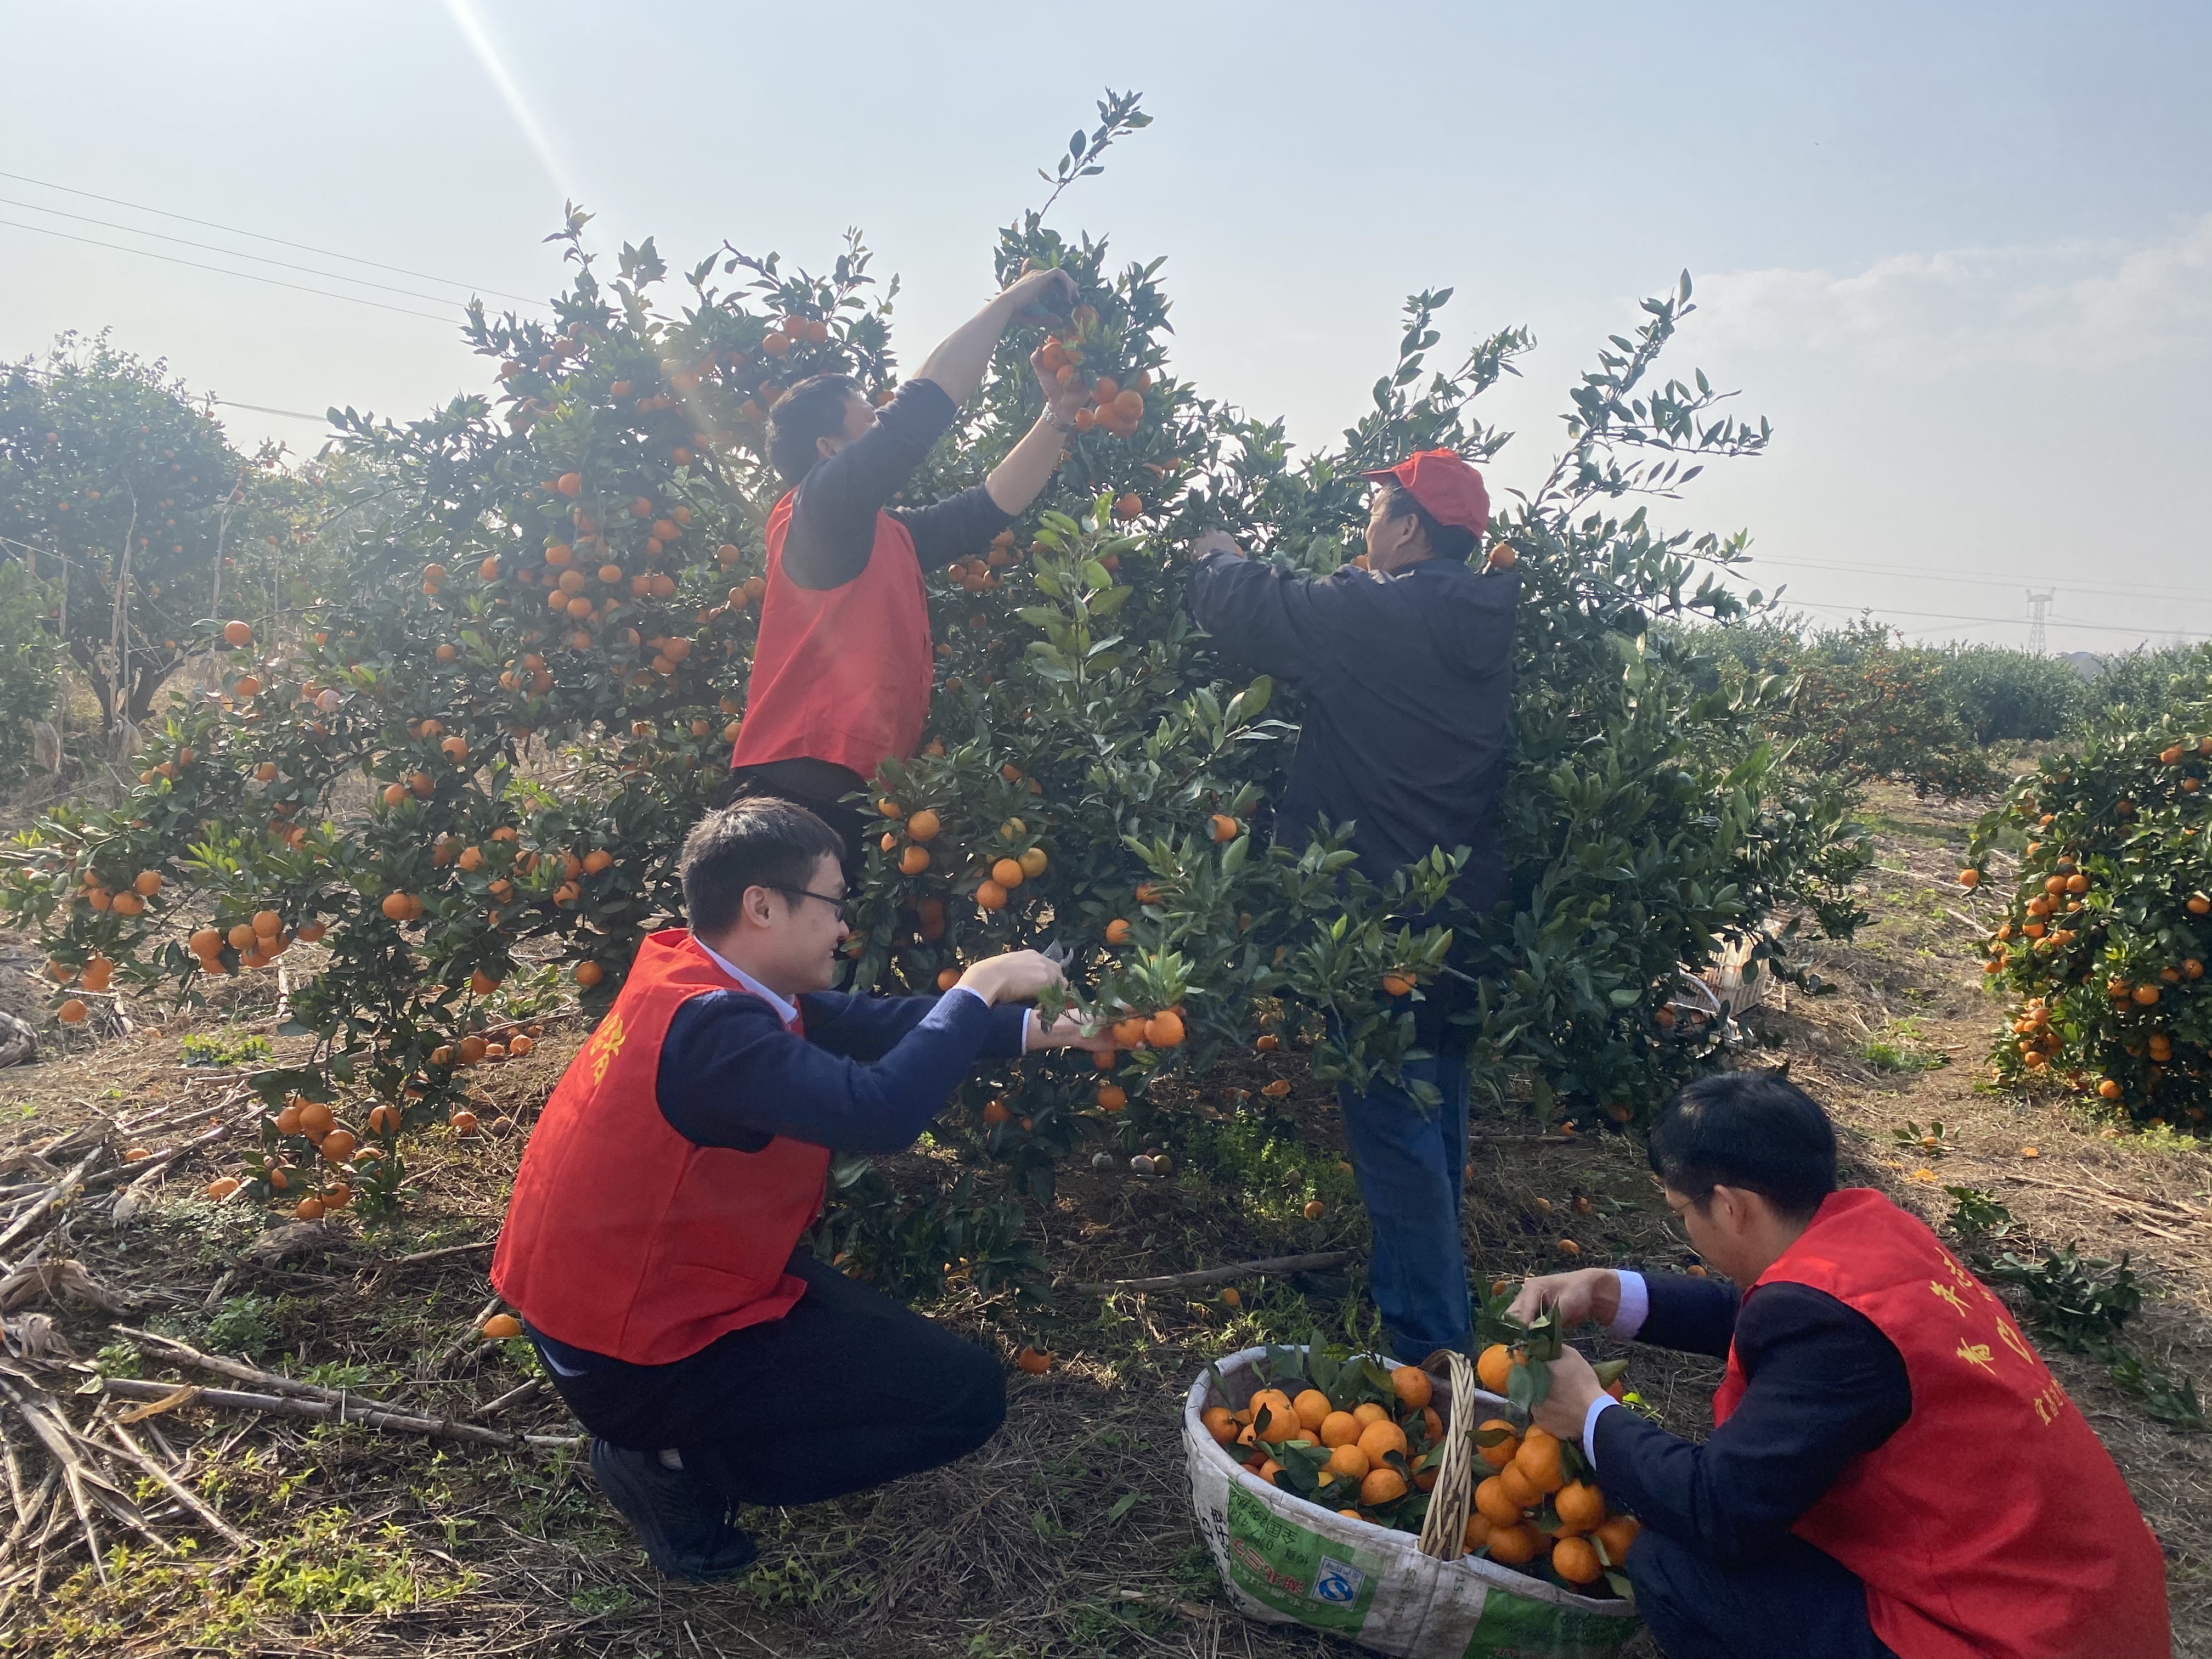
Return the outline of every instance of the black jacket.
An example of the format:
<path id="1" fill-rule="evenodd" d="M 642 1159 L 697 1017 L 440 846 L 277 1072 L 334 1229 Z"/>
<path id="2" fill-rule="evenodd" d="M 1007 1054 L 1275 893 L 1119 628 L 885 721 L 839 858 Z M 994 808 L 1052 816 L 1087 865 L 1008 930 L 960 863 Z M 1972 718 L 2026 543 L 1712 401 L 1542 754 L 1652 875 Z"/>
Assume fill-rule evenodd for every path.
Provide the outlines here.
<path id="1" fill-rule="evenodd" d="M 1437 557 L 1386 578 L 1348 565 L 1326 578 L 1309 578 L 1270 563 L 1217 551 L 1196 562 L 1187 601 L 1195 620 L 1251 669 L 1299 684 L 1305 694 L 1303 728 L 1287 786 L 1277 809 L 1276 838 L 1299 846 L 1321 819 L 1357 824 L 1352 842 L 1364 872 L 1379 883 L 1435 848 L 1473 849 L 1462 893 L 1469 903 L 1486 908 L 1509 895 L 1496 825 L 1510 749 L 1516 576 Z"/>
<path id="2" fill-rule="evenodd" d="M 1820 1499 L 1854 1460 L 1880 1446 L 1907 1420 L 1913 1407 L 1907 1371 L 1898 1349 L 1866 1316 L 1820 1290 L 1785 1281 L 1767 1285 L 1746 1303 L 1724 1281 L 1648 1273 L 1649 1311 L 1637 1340 L 1678 1351 L 1725 1356 L 1732 1339 L 1748 1384 L 1735 1411 L 1703 1445 L 1681 1439 L 1626 1410 L 1608 1408 L 1598 1415 L 1593 1434 L 1598 1482 L 1612 1504 L 1698 1553 L 1725 1564 L 1756 1559 L 1784 1543 L 1793 1523 Z"/>

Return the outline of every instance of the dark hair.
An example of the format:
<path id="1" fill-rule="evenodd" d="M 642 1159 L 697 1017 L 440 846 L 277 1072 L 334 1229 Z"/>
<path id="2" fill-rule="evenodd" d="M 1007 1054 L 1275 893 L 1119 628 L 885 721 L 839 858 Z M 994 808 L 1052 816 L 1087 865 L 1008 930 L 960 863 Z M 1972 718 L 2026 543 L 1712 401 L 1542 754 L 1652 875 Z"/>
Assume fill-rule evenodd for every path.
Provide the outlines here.
<path id="1" fill-rule="evenodd" d="M 758 885 L 792 894 L 807 887 L 822 858 L 842 860 L 842 840 L 819 817 L 794 804 L 769 797 L 741 799 L 709 814 L 693 827 L 680 850 L 678 870 L 690 926 L 694 933 L 721 933 L 736 921 L 745 890 Z"/>
<path id="2" fill-rule="evenodd" d="M 799 381 L 776 404 L 770 417 L 769 450 L 770 461 L 786 483 L 795 487 L 821 459 L 817 445 L 819 438 L 842 436 L 849 398 L 866 395 L 860 383 L 848 374 L 824 374 Z"/>
<path id="3" fill-rule="evenodd" d="M 1647 1140 L 1650 1165 L 1667 1186 L 1703 1207 L 1717 1184 L 1758 1192 L 1790 1220 L 1805 1220 L 1837 1187 L 1837 1141 L 1832 1126 L 1820 1105 L 1774 1070 L 1744 1070 L 1707 1076 L 1684 1087 L 1663 1109 Z"/>
<path id="4" fill-rule="evenodd" d="M 1464 526 L 1443 525 L 1425 508 L 1409 489 L 1394 480 L 1377 481 L 1386 520 L 1412 516 L 1416 520 L 1433 555 L 1464 563 L 1474 553 L 1479 539 L 1476 532 Z"/>

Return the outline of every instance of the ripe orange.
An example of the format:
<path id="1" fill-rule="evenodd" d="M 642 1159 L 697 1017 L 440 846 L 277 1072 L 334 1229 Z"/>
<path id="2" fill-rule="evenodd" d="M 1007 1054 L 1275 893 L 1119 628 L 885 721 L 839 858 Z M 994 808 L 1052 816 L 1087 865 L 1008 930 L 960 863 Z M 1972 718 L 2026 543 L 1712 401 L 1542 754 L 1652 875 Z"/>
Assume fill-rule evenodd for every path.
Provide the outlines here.
<path id="1" fill-rule="evenodd" d="M 294 1211 L 295 1218 L 303 1221 L 311 1221 L 321 1218 L 325 1213 L 325 1205 L 320 1198 L 311 1195 L 300 1200 Z"/>
<path id="2" fill-rule="evenodd" d="M 1612 1565 L 1617 1567 L 1622 1564 L 1640 1528 L 1640 1522 L 1632 1516 L 1620 1516 L 1607 1520 L 1595 1528 L 1591 1535 L 1603 1548 Z"/>
<path id="3" fill-rule="evenodd" d="M 1585 1538 L 1570 1536 L 1559 1540 L 1553 1545 L 1551 1559 L 1553 1571 L 1570 1583 L 1584 1584 L 1594 1583 L 1602 1575 L 1603 1567 L 1594 1547 Z"/>
<path id="4" fill-rule="evenodd" d="M 605 976 L 605 970 L 598 962 L 587 959 L 578 963 L 572 970 L 572 977 L 577 985 L 587 988 L 601 982 Z"/>
<path id="5" fill-rule="evenodd" d="M 1426 1373 L 1416 1366 L 1409 1364 L 1398 1367 L 1390 1374 L 1395 1394 L 1401 1405 L 1410 1408 L 1420 1408 L 1428 1407 L 1433 1393 L 1432 1381 Z"/>
<path id="6" fill-rule="evenodd" d="M 478 1127 L 478 1121 L 476 1113 L 466 1109 L 458 1109 L 450 1114 L 448 1125 L 455 1133 L 465 1136 L 473 1134 Z"/>
<path id="7" fill-rule="evenodd" d="M 1515 1465 L 1541 1493 L 1559 1492 L 1566 1482 L 1561 1466 L 1560 1442 L 1544 1430 L 1531 1426 L 1516 1456 Z"/>
<path id="8" fill-rule="evenodd" d="M 975 901 L 979 908 L 987 911 L 996 911 L 1003 908 L 1007 902 L 1008 894 L 1005 885 L 994 878 L 980 882 L 975 895 Z M 915 848 L 908 850 L 907 860 L 918 856 L 927 865 L 928 855 L 924 849 Z M 902 867 L 905 868 L 906 860 L 902 860 Z"/>
<path id="9" fill-rule="evenodd" d="M 1374 1466 L 1371 1458 L 1359 1447 L 1353 1444 L 1345 1444 L 1332 1448 L 1330 1459 L 1325 1467 L 1334 1475 L 1356 1482 L 1364 1480 Z"/>
<path id="10" fill-rule="evenodd" d="M 1327 1206 L 1323 1200 L 1316 1199 L 1308 1201 L 1303 1207 L 1302 1212 L 1304 1218 L 1309 1220 L 1319 1219 L 1326 1212 Z"/>
<path id="11" fill-rule="evenodd" d="M 1325 1447 L 1333 1448 L 1356 1443 L 1363 1425 L 1352 1413 L 1340 1411 L 1331 1411 L 1318 1426 L 1321 1443 Z"/>
<path id="12" fill-rule="evenodd" d="M 512 1314 L 500 1313 L 492 1316 L 485 1321 L 481 1328 L 482 1335 L 489 1340 L 510 1340 L 523 1335 L 523 1328 L 520 1321 Z"/>
<path id="13" fill-rule="evenodd" d="M 908 846 L 900 857 L 899 866 L 902 873 L 910 877 L 917 875 L 930 866 L 930 855 L 927 848 L 920 846 Z"/>
<path id="14" fill-rule="evenodd" d="M 1480 1515 L 1495 1525 L 1510 1526 L 1519 1522 L 1524 1506 L 1508 1492 L 1499 1476 L 1492 1475 L 1483 1480 L 1477 1485 L 1474 1496 L 1474 1507 Z"/>
<path id="15" fill-rule="evenodd" d="M 210 1182 L 204 1189 L 204 1196 L 210 1200 L 219 1201 L 228 1198 L 239 1190 L 241 1183 L 236 1177 L 222 1176 Z"/>
<path id="16" fill-rule="evenodd" d="M 1234 840 L 1241 832 L 1241 828 L 1235 817 L 1224 814 L 1217 813 L 1211 816 L 1209 822 L 1211 838 L 1215 843 L 1224 843 Z"/>
<path id="17" fill-rule="evenodd" d="M 332 1164 L 343 1164 L 351 1157 L 357 1145 L 356 1139 L 350 1131 L 334 1127 L 323 1137 L 319 1149 L 322 1157 Z"/>
<path id="18" fill-rule="evenodd" d="M 1019 861 L 1012 858 L 1003 858 L 994 861 L 991 870 L 991 878 L 1001 887 L 1009 890 L 1020 885 L 1025 878 L 1025 873 Z"/>
<path id="19" fill-rule="evenodd" d="M 84 1023 L 89 1015 L 87 1005 L 80 1000 L 72 998 L 63 1002 L 57 1011 L 57 1018 L 64 1024 L 77 1024 Z"/>
<path id="20" fill-rule="evenodd" d="M 1104 931 L 1105 940 L 1110 945 L 1121 945 L 1128 943 L 1133 932 L 1130 921 L 1121 918 L 1115 918 L 1109 921 Z"/>
<path id="21" fill-rule="evenodd" d="M 1978 885 L 1981 878 L 1981 873 L 1978 869 L 1966 868 L 1959 871 L 1958 878 L 1960 885 L 1970 889 Z"/>
<path id="22" fill-rule="evenodd" d="M 1358 1444 L 1373 1462 L 1381 1463 L 1388 1452 L 1395 1451 L 1402 1455 L 1408 1449 L 1407 1437 L 1397 1424 L 1387 1419 L 1370 1424 L 1362 1431 Z"/>
<path id="23" fill-rule="evenodd" d="M 1482 1547 L 1487 1543 L 1492 1529 L 1492 1523 L 1485 1516 L 1477 1512 L 1469 1515 L 1463 1534 L 1462 1546 L 1464 1552 L 1470 1553 Z"/>
<path id="24" fill-rule="evenodd" d="M 1259 1424 L 1263 1406 L 1269 1413 L 1273 1421 L 1278 1422 L 1286 1419 L 1295 1423 L 1297 1416 L 1291 1398 L 1280 1389 L 1263 1389 L 1255 1393 L 1249 1403 L 1254 1422 Z"/>
<path id="25" fill-rule="evenodd" d="M 1237 1430 L 1233 1413 L 1224 1405 L 1206 1407 L 1201 1413 L 1201 1422 L 1218 1445 L 1226 1446 L 1236 1443 Z"/>
<path id="26" fill-rule="evenodd" d="M 1605 1519 L 1606 1509 L 1601 1490 L 1594 1486 L 1576 1480 L 1563 1486 L 1554 1497 L 1554 1505 L 1563 1526 L 1577 1532 L 1588 1532 L 1598 1526 Z"/>
<path id="27" fill-rule="evenodd" d="M 917 842 L 927 842 L 938 835 L 941 827 L 939 815 L 932 810 L 925 809 L 913 814 L 908 820 L 906 827 L 909 839 Z"/>
<path id="28" fill-rule="evenodd" d="M 1042 1352 L 1031 1346 L 1024 1346 L 1017 1357 L 1017 1364 L 1025 1374 L 1043 1376 L 1051 1367 L 1053 1357 L 1048 1352 Z"/>
<path id="29" fill-rule="evenodd" d="M 1492 1468 L 1501 1469 L 1513 1462 L 1520 1446 L 1520 1438 L 1512 1424 L 1506 1419 L 1493 1418 L 1484 1421 L 1478 1425 L 1480 1431 L 1505 1431 L 1510 1437 L 1491 1445 L 1476 1445 L 1475 1449 L 1478 1455 Z"/>
<path id="30" fill-rule="evenodd" d="M 1362 1431 L 1376 1423 L 1389 1420 L 1389 1414 L 1384 1407 L 1376 1402 L 1363 1402 L 1353 1408 L 1352 1415 Z"/>
<path id="31" fill-rule="evenodd" d="M 1520 1466 L 1517 1459 L 1501 1468 L 1498 1476 L 1503 1489 L 1522 1507 L 1531 1507 L 1540 1502 L 1544 1493 Z"/>
<path id="32" fill-rule="evenodd" d="M 1334 1410 L 1327 1395 L 1317 1389 L 1308 1389 L 1299 1393 L 1291 1402 L 1302 1426 L 1317 1431 Z"/>
<path id="33" fill-rule="evenodd" d="M 1373 1468 L 1360 1483 L 1359 1492 L 1361 1504 L 1372 1507 L 1392 1504 L 1403 1498 L 1407 1491 L 1407 1482 L 1397 1471 L 1388 1467 Z"/>
<path id="34" fill-rule="evenodd" d="M 1155 1014 L 1144 1023 L 1143 1037 L 1145 1042 L 1153 1048 L 1164 1048 L 1178 1046 L 1185 1040 L 1186 1033 L 1183 1021 L 1172 1009 Z"/>
<path id="35" fill-rule="evenodd" d="M 1514 1360 L 1511 1352 L 1504 1343 L 1495 1343 L 1486 1348 L 1478 1359 L 1476 1370 L 1479 1382 L 1483 1389 L 1492 1393 L 1503 1395 L 1507 1390 Z"/>
<path id="36" fill-rule="evenodd" d="M 1109 1112 L 1119 1112 L 1127 1107 L 1127 1093 L 1119 1085 L 1109 1083 L 1102 1085 L 1097 1092 L 1097 1103 L 1101 1109 Z"/>
<path id="37" fill-rule="evenodd" d="M 1534 1559 L 1543 1542 L 1541 1534 L 1535 1528 L 1524 1525 L 1492 1528 L 1487 1540 L 1490 1559 L 1504 1565 L 1518 1566 Z"/>

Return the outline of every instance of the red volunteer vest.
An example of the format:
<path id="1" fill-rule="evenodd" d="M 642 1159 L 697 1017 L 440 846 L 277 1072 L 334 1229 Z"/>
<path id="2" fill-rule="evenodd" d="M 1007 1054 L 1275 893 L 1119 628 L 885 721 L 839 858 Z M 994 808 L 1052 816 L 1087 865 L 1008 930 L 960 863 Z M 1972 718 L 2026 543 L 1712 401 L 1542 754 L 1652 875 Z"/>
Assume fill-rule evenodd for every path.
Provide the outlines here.
<path id="1" fill-rule="evenodd" d="M 2163 1556 L 2110 1455 L 1993 1294 L 1950 1255 L 1928 1228 L 1874 1190 L 1847 1188 L 1826 1199 L 1805 1232 L 1746 1294 L 1771 1282 L 1802 1283 L 1834 1297 L 1872 1321 L 1905 1358 L 1912 1401 L 1911 1417 L 1885 1444 L 1854 1462 L 1793 1530 L 1864 1580 L 1873 1632 L 1905 1659 L 2171 1659 Z M 1726 1421 L 1747 1382 L 1733 1349 L 1713 1406 L 1716 1424 Z"/>
<path id="2" fill-rule="evenodd" d="M 669 1364 L 696 1352 L 730 1330 L 781 1317 L 803 1295 L 805 1282 L 783 1270 L 822 1204 L 830 1155 L 827 1149 L 779 1136 L 757 1153 L 697 1146 L 669 1127 L 656 1101 L 656 1080 L 662 1042 L 678 1007 L 707 991 L 741 989 L 684 931 L 672 928 L 647 937 L 613 1006 L 567 1070 L 532 1131 L 495 1253 L 491 1282 L 533 1328 L 562 1343 L 642 1365 Z"/>
<path id="3" fill-rule="evenodd" d="M 934 672 L 926 594 L 912 536 L 898 520 L 879 511 L 867 566 L 855 580 L 828 592 L 801 588 L 783 573 L 782 558 L 794 493 L 787 493 L 773 508 L 766 527 L 767 581 L 744 714 L 731 763 L 740 768 L 803 757 L 836 763 L 869 780 L 886 758 L 911 757 L 919 744 L 930 703 Z"/>

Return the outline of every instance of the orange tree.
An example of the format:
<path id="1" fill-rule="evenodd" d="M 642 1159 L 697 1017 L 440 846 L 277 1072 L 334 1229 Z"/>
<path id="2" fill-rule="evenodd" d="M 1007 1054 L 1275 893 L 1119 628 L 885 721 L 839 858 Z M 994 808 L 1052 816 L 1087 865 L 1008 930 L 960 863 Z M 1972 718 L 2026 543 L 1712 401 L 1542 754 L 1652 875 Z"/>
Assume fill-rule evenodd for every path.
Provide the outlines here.
<path id="1" fill-rule="evenodd" d="M 2146 725 L 2123 711 L 2098 723 L 2079 755 L 2051 756 L 2014 783 L 2002 805 L 1978 825 L 1963 882 L 1978 886 L 1999 839 L 2021 838 L 2017 886 L 1986 945 L 1985 973 L 2014 1005 L 2014 1017 L 1992 1057 L 2000 1080 L 2057 1076 L 2138 1122 L 2200 1129 L 2212 1107 L 2212 1006 L 2203 981 L 2212 953 L 2212 861 L 2206 847 L 2212 744 L 2212 680 L 2199 675 L 2188 696 L 2179 696 Z"/>
<path id="2" fill-rule="evenodd" d="M 86 343 L 65 335 L 46 357 L 0 366 L 0 538 L 52 587 L 48 621 L 100 700 L 104 722 L 145 720 L 161 684 L 183 662 L 197 626 L 228 591 L 232 607 L 251 616 L 270 608 L 269 580 L 281 537 L 304 538 L 313 486 L 277 473 L 272 454 L 247 459 L 230 447 L 207 401 L 190 398 L 161 362 L 117 349 L 104 333 Z"/>
<path id="3" fill-rule="evenodd" d="M 1358 470 L 1438 443 L 1487 461 L 1505 442 L 1469 406 L 1531 343 L 1520 331 L 1486 339 L 1452 372 L 1428 368 L 1444 293 L 1415 296 L 1396 362 L 1340 447 L 1295 459 L 1280 428 L 1204 398 L 1173 372 L 1158 262 L 1112 268 L 1104 243 L 1062 238 L 1032 211 L 1000 234 L 1000 278 L 1039 261 L 1067 270 L 1081 299 L 1060 335 L 1019 330 L 1002 344 L 986 387 L 910 493 L 918 499 L 979 478 L 1035 417 L 1032 350 L 1082 382 L 1091 405 L 1055 485 L 1018 527 L 930 582 L 940 676 L 923 751 L 884 770 L 852 948 L 858 985 L 924 991 L 976 954 L 1048 941 L 1066 950 L 1078 995 L 1127 1046 L 1105 1073 L 1079 1055 L 1038 1058 L 978 1080 L 960 1103 L 972 1144 L 1039 1194 L 1077 1146 L 1152 1133 L 1155 1082 L 1253 1041 L 1256 1019 L 1333 1012 L 1315 1069 L 1358 1084 L 1404 1058 L 1413 1026 L 1391 1000 L 1455 973 L 1482 981 L 1479 1033 L 1494 1084 L 1524 1072 L 1545 1114 L 1625 1120 L 1709 1054 L 1715 1034 L 1674 1018 L 1668 988 L 1724 934 L 1763 924 L 1801 902 L 1841 925 L 1855 848 L 1833 805 L 1780 790 L 1758 724 L 1783 691 L 1772 681 L 1720 692 L 1690 646 L 1654 635 L 1655 617 L 1741 611 L 1699 562 L 1733 563 L 1735 545 L 1656 528 L 1627 496 L 1672 495 L 1710 455 L 1756 453 L 1766 434 L 1717 411 L 1717 393 L 1651 374 L 1690 302 L 1687 277 L 1576 387 L 1565 453 L 1494 527 L 1488 560 L 1522 572 L 1521 729 L 1505 814 L 1516 902 L 1493 917 L 1449 912 L 1449 848 L 1379 886 L 1351 874 L 1339 832 L 1298 848 L 1264 837 L 1294 736 L 1295 687 L 1233 681 L 1182 611 L 1179 550 L 1200 528 L 1227 526 L 1261 555 L 1326 571 L 1352 553 L 1364 514 Z M 625 248 L 603 284 L 574 211 L 563 233 L 574 277 L 546 319 L 470 316 L 501 387 L 402 427 L 333 410 L 386 505 L 312 624 L 274 640 L 234 623 L 225 692 L 180 707 L 149 753 L 146 785 L 115 811 L 60 811 L 11 851 L 5 902 L 46 941 L 59 998 L 114 984 L 173 989 L 265 968 L 299 939 L 323 949 L 289 1008 L 313 1054 L 258 1079 L 271 1114 L 247 1176 L 255 1192 L 325 1202 L 398 1191 L 400 1134 L 442 1116 L 466 1129 L 468 1070 L 516 1044 L 516 970 L 557 963 L 594 1012 L 614 993 L 642 931 L 680 917 L 674 850 L 719 785 L 743 711 L 775 483 L 764 463 L 764 418 L 785 386 L 830 368 L 884 392 L 894 375 L 887 313 L 857 238 L 818 276 L 726 246 L 674 282 L 653 243 Z M 874 1224 L 872 1176 L 848 1169 L 829 1245 L 887 1274 L 1011 1265 L 1018 1216 L 936 1202 L 896 1239 Z M 1058 170 L 1064 183 L 1144 119 L 1132 97 L 1110 97 Z"/>

